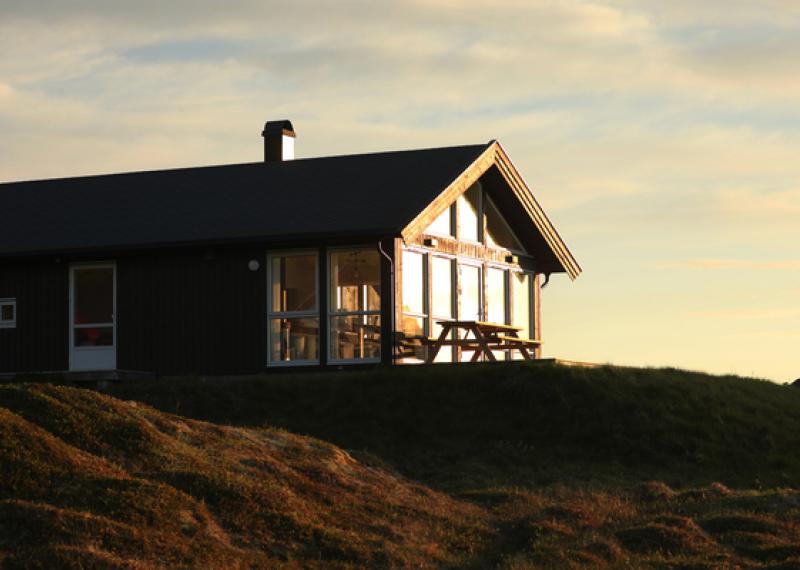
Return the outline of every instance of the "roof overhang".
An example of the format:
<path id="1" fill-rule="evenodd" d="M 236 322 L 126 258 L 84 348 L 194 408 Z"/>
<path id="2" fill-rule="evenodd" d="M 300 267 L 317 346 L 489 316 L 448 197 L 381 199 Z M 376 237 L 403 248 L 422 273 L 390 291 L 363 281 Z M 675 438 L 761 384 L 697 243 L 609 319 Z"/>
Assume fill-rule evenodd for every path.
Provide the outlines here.
<path id="1" fill-rule="evenodd" d="M 536 199 L 533 194 L 499 142 L 493 140 L 482 153 L 419 214 L 401 230 L 401 235 L 406 241 L 416 237 L 426 229 L 430 223 L 492 167 L 496 167 L 505 182 L 518 201 L 530 221 L 542 237 L 561 271 L 567 273 L 573 281 L 582 271 L 580 266 Z"/>

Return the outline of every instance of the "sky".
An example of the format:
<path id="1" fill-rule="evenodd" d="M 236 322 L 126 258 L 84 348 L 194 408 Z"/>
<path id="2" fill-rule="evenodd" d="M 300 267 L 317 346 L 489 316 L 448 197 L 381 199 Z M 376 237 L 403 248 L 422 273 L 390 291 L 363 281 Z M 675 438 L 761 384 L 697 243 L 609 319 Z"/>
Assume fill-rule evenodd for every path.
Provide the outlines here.
<path id="1" fill-rule="evenodd" d="M 637 0 L 492 0 L 331 1 L 211 0 L 112 2 L 105 0 L 0 0 L 0 182 L 158 168 L 256 161 L 262 158 L 261 128 L 266 119 L 291 119 L 297 132 L 297 157 L 304 157 L 500 141 L 584 269 L 575 283 L 558 274 L 542 293 L 545 356 L 625 365 L 670 366 L 788 381 L 800 377 L 800 39 L 800 4 L 794 0 Z"/>

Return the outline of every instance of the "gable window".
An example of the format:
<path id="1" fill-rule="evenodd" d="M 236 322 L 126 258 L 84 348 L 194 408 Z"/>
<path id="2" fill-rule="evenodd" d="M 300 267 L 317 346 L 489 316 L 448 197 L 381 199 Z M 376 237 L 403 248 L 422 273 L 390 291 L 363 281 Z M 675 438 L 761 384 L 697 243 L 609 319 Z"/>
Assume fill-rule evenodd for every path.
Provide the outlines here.
<path id="1" fill-rule="evenodd" d="M 522 252 L 523 248 L 506 221 L 500 213 L 493 201 L 488 196 L 484 196 L 484 214 L 486 222 L 486 233 L 485 237 L 486 245 L 493 247 L 498 247 L 507 249 L 511 251 Z"/>
<path id="2" fill-rule="evenodd" d="M 16 328 L 16 298 L 0 298 L 0 328 Z"/>
<path id="3" fill-rule="evenodd" d="M 481 211 L 482 207 L 481 202 L 482 192 L 480 183 L 474 184 L 458 198 L 458 239 L 475 242 L 480 242 L 482 238 L 481 231 Z"/>
<path id="4" fill-rule="evenodd" d="M 426 230 L 426 233 L 429 233 L 442 236 L 455 236 L 453 220 L 455 208 L 452 204 L 434 220 Z"/>
<path id="5" fill-rule="evenodd" d="M 332 250 L 329 255 L 329 286 L 330 298 L 329 302 L 330 360 L 336 362 L 348 361 L 359 362 L 379 361 L 380 356 L 381 335 L 380 324 L 381 292 L 380 258 L 378 252 L 373 249 Z"/>
<path id="6" fill-rule="evenodd" d="M 269 365 L 294 364 L 315 364 L 319 362 L 318 256 L 316 252 L 292 252 L 268 255 L 268 283 L 269 287 L 268 316 Z"/>

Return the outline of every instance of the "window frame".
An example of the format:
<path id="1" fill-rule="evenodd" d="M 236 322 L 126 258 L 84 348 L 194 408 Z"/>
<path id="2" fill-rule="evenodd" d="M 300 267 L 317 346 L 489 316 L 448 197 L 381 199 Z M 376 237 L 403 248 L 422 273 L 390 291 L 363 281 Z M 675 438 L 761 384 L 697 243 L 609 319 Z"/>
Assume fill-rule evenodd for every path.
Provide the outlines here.
<path id="1" fill-rule="evenodd" d="M 292 360 L 286 361 L 280 360 L 272 362 L 272 328 L 271 324 L 274 319 L 305 318 L 316 318 L 321 328 L 322 324 L 320 316 L 320 281 L 319 276 L 320 266 L 319 251 L 315 249 L 298 249 L 294 250 L 283 250 L 267 251 L 266 259 L 267 313 L 267 368 L 319 365 L 321 350 L 317 349 L 317 359 Z M 272 259 L 281 257 L 304 256 L 313 256 L 315 263 L 315 273 L 314 277 L 315 291 L 315 306 L 313 310 L 295 311 L 273 311 L 272 294 L 273 294 L 272 279 L 273 274 Z M 318 347 L 322 337 L 320 327 L 317 334 Z"/>
<path id="2" fill-rule="evenodd" d="M 13 319 L 9 320 L 3 320 L 0 312 L 0 329 L 15 329 L 17 322 L 17 301 L 15 297 L 10 297 L 8 298 L 0 298 L 0 309 L 4 306 L 11 306 L 13 311 Z"/>
<path id="3" fill-rule="evenodd" d="M 331 301 L 333 291 L 332 274 L 332 265 L 331 261 L 333 253 L 344 251 L 373 251 L 378 254 L 379 268 L 380 273 L 381 258 L 377 249 L 362 245 L 355 245 L 351 246 L 339 246 L 326 249 L 326 278 L 327 312 L 326 325 L 327 329 L 327 345 L 326 354 L 328 363 L 337 365 L 344 364 L 372 364 L 381 362 L 381 351 L 377 357 L 344 359 L 333 359 L 331 347 L 332 329 L 332 322 L 334 317 L 361 316 L 382 316 L 383 289 L 384 283 L 380 283 L 381 289 L 379 309 L 375 310 L 349 311 L 334 311 Z M 379 319 L 382 336 L 384 332 L 383 318 Z"/>

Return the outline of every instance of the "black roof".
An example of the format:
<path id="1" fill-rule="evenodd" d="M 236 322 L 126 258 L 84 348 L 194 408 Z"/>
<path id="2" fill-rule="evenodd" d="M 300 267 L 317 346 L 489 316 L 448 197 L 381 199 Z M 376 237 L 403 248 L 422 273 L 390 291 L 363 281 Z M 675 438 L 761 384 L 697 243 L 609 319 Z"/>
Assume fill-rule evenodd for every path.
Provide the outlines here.
<path id="1" fill-rule="evenodd" d="M 170 245 L 246 241 L 282 241 L 303 237 L 396 235 L 487 148 L 486 144 L 317 158 L 104 175 L 0 184 L 0 256 Z"/>

